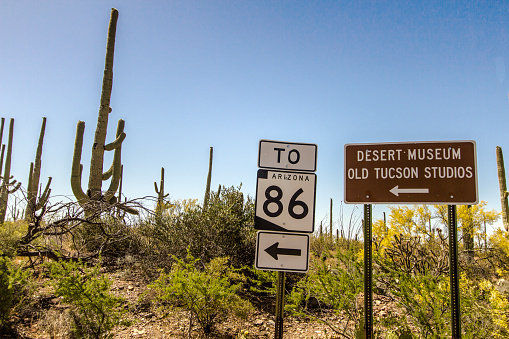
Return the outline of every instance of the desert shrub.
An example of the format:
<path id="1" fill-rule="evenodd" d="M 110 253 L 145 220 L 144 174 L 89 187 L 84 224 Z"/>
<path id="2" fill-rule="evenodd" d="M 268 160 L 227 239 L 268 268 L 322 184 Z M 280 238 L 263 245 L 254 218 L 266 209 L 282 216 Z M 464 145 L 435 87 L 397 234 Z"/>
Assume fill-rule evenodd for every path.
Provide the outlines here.
<path id="1" fill-rule="evenodd" d="M 100 216 L 95 218 L 90 218 L 85 222 L 79 221 L 79 224 L 72 230 L 73 248 L 77 253 L 84 255 L 89 254 L 99 254 L 110 257 L 122 257 L 129 253 L 138 253 L 140 250 L 139 240 L 134 229 L 130 227 L 133 223 L 129 215 L 118 215 L 118 210 L 111 208 L 108 213 L 104 213 Z"/>
<path id="2" fill-rule="evenodd" d="M 0 225 L 0 251 L 2 251 L 4 256 L 14 257 L 18 248 L 21 239 L 25 233 L 27 229 L 27 223 L 21 220 L 16 221 L 7 221 L 1 224 Z"/>
<path id="3" fill-rule="evenodd" d="M 479 281 L 470 280 L 464 272 L 460 279 L 461 299 L 462 305 L 462 319 L 465 330 L 472 338 L 484 337 L 499 338 L 505 338 L 509 337 L 509 302 L 506 296 L 502 295 L 489 280 L 483 279 Z"/>
<path id="4" fill-rule="evenodd" d="M 450 301 L 450 282 L 448 276 L 439 276 L 416 274 L 411 274 L 400 271 L 393 275 L 394 284 L 391 289 L 392 294 L 404 309 L 407 316 L 399 319 L 401 324 L 415 328 L 416 334 L 421 338 L 442 338 L 451 336 Z M 464 273 L 460 279 L 460 302 L 463 338 L 504 338 L 509 334 L 508 329 L 509 304 L 506 298 L 499 293 L 491 283 L 486 280 L 476 282 L 468 279 Z"/>
<path id="5" fill-rule="evenodd" d="M 194 201 L 175 202 L 162 215 L 147 222 L 143 227 L 142 232 L 147 239 L 148 251 L 160 257 L 168 257 L 168 255 L 174 255 L 179 258 L 185 258 L 188 248 L 193 256 L 207 262 L 213 258 L 225 256 L 229 257 L 234 266 L 239 267 L 252 264 L 254 260 L 255 236 L 256 231 L 252 228 L 254 216 L 254 203 L 250 198 L 244 199 L 240 188 L 228 187 L 216 192 L 212 192 L 208 205 L 205 209 Z"/>
<path id="6" fill-rule="evenodd" d="M 30 302 L 33 289 L 33 281 L 31 278 L 31 272 L 15 265 L 9 257 L 3 255 L 0 250 L 0 329 L 8 327 L 8 323 L 10 316 L 22 307 Z"/>
<path id="7" fill-rule="evenodd" d="M 237 293 L 242 287 L 242 283 L 233 284 L 231 280 L 243 280 L 227 263 L 227 258 L 215 258 L 205 265 L 203 270 L 197 269 L 200 259 L 194 258 L 189 251 L 186 260 L 176 258 L 169 273 L 161 272 L 160 277 L 147 287 L 156 291 L 158 301 L 169 302 L 182 307 L 190 312 L 190 329 L 195 318 L 205 333 L 210 333 L 216 323 L 223 321 L 227 316 L 233 314 L 244 319 L 252 311 L 252 307 L 250 303 L 240 297 Z"/>
<path id="8" fill-rule="evenodd" d="M 339 334 L 350 336 L 354 335 L 353 327 L 359 326 L 362 316 L 362 311 L 356 301 L 360 293 L 363 292 L 363 260 L 359 258 L 357 251 L 352 249 L 348 250 L 343 250 L 319 258 L 313 257 L 312 268 L 304 278 L 299 281 L 288 296 L 287 301 L 286 310 L 296 315 L 301 315 L 314 316 L 308 310 L 311 305 L 311 301 L 323 308 L 328 308 L 333 309 L 337 314 L 342 313 L 346 318 L 342 328 L 335 327 L 330 324 L 327 324 L 333 331 Z M 322 320 L 318 317 L 314 317 L 318 320 Z"/>
<path id="9" fill-rule="evenodd" d="M 115 326 L 128 323 L 122 320 L 125 311 L 122 307 L 125 302 L 123 298 L 114 296 L 110 291 L 111 284 L 111 280 L 101 273 L 99 264 L 93 267 L 88 267 L 80 261 L 76 262 L 70 262 L 60 261 L 48 263 L 48 267 L 50 272 L 51 284 L 55 289 L 55 294 L 62 297 L 64 302 L 72 305 L 71 314 L 73 321 L 73 330 L 77 337 L 84 338 L 107 338 L 111 337 L 111 331 Z"/>
<path id="10" fill-rule="evenodd" d="M 490 253 L 490 259 L 498 269 L 499 275 L 503 276 L 507 278 L 509 276 L 507 273 L 509 270 L 509 233 L 503 229 L 499 227 L 491 234 L 490 238 L 490 242 L 492 246 Z"/>
<path id="11" fill-rule="evenodd" d="M 258 294 L 262 294 L 271 295 L 275 296 L 277 292 L 277 272 L 273 271 L 258 270 L 254 268 L 250 268 L 248 278 L 250 286 L 249 287 L 250 291 Z"/>
<path id="12" fill-rule="evenodd" d="M 376 285 L 381 286 L 384 293 L 393 297 L 405 311 L 406 317 L 398 318 L 397 325 L 415 328 L 415 333 L 421 338 L 443 338 L 451 335 L 450 300 L 450 286 L 449 269 L 447 261 L 448 249 L 443 238 L 437 237 L 429 237 L 425 242 L 416 237 L 402 237 L 395 236 L 389 246 L 380 248 L 375 252 L 374 257 L 376 272 L 375 277 Z M 469 279 L 464 271 L 460 278 L 460 303 L 463 338 L 481 338 L 503 337 L 507 336 L 508 312 L 509 302 L 501 295 L 487 279 L 472 279 L 472 274 Z"/>

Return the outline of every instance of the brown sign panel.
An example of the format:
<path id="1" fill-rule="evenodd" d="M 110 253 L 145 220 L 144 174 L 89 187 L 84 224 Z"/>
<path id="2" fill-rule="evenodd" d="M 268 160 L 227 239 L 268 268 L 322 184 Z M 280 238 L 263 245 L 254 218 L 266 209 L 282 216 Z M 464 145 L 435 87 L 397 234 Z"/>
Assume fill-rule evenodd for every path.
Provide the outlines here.
<path id="1" fill-rule="evenodd" d="M 445 204 L 449 205 L 478 203 L 476 154 L 476 146 L 475 141 L 440 141 L 432 142 L 391 143 L 371 144 L 345 144 L 345 203 L 374 204 Z"/>

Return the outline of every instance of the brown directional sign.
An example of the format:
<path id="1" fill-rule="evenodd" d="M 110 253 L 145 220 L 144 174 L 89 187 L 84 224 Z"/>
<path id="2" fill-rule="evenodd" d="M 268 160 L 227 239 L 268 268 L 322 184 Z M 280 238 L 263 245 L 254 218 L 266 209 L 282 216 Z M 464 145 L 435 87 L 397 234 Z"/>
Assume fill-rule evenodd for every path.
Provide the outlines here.
<path id="1" fill-rule="evenodd" d="M 345 144 L 345 203 L 376 204 L 446 204 L 450 205 L 478 203 L 476 154 L 476 145 L 474 141 L 440 141 L 432 142 L 387 143 L 373 144 Z"/>

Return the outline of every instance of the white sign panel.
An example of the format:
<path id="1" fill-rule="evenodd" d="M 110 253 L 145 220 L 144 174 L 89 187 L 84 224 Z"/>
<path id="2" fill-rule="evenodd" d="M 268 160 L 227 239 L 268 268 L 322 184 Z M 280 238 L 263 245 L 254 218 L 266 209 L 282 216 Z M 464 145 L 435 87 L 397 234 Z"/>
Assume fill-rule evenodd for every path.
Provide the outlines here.
<path id="1" fill-rule="evenodd" d="M 312 233 L 314 229 L 315 201 L 316 189 L 316 175 L 312 173 L 298 172 L 289 172 L 265 170 L 261 169 L 258 173 L 256 194 L 255 225 L 255 229 L 264 230 Z"/>
<path id="2" fill-rule="evenodd" d="M 257 235 L 257 241 L 255 265 L 256 269 L 263 270 L 269 270 L 295 272 L 304 273 L 308 271 L 309 263 L 309 234 L 284 233 L 278 232 L 266 232 L 260 231 Z"/>
<path id="3" fill-rule="evenodd" d="M 278 141 L 260 140 L 259 150 L 258 167 L 263 168 L 282 169 L 287 170 L 308 171 L 312 172 L 316 171 L 317 144 L 298 143 L 282 142 Z"/>

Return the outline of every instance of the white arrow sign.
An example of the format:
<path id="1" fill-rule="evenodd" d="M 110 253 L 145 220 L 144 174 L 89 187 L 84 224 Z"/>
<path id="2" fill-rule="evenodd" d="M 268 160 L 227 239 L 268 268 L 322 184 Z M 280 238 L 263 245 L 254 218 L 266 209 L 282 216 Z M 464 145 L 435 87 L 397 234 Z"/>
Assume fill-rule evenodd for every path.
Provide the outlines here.
<path id="1" fill-rule="evenodd" d="M 426 194 L 429 193 L 429 189 L 428 188 L 424 188 L 420 189 L 418 188 L 409 189 L 399 188 L 399 185 L 396 186 L 389 191 L 396 196 L 399 196 L 400 193 L 418 193 L 422 194 L 422 193 Z"/>
<path id="2" fill-rule="evenodd" d="M 310 234 L 294 233 L 272 232 L 261 231 L 257 233 L 255 261 L 255 268 L 261 270 L 268 270 L 294 272 L 304 273 L 308 271 L 309 263 Z"/>

